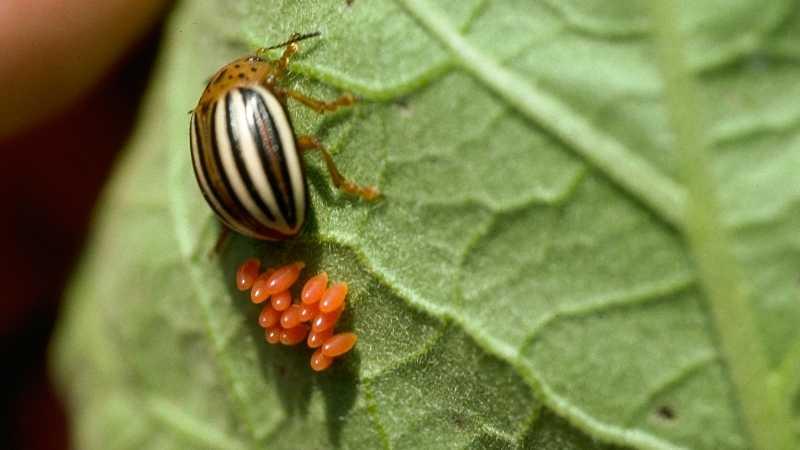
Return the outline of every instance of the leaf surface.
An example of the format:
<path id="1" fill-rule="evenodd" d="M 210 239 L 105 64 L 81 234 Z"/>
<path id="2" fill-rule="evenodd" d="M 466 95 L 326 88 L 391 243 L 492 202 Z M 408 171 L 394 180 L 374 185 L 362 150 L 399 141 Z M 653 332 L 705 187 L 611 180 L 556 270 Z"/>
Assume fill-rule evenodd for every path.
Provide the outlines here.
<path id="1" fill-rule="evenodd" d="M 798 13 L 790 1 L 682 2 L 675 30 L 686 42 L 676 59 L 662 57 L 651 23 L 669 23 L 636 1 L 354 1 L 198 2 L 182 2 L 170 19 L 163 52 L 135 134 L 99 209 L 96 231 L 71 287 L 54 354 L 58 377 L 68 394 L 80 448 L 334 448 L 367 449 L 650 448 L 741 449 L 765 446 L 764 434 L 796 437 L 800 384 L 799 285 L 800 249 L 800 133 Z M 262 243 L 236 236 L 221 257 L 207 258 L 219 227 L 196 187 L 189 158 L 186 111 L 194 107 L 205 79 L 227 60 L 310 29 L 322 31 L 322 38 L 306 41 L 292 64 L 291 87 L 325 99 L 347 89 L 364 99 L 355 107 L 323 118 L 292 103 L 288 108 L 298 133 L 317 133 L 349 177 L 381 188 L 383 200 L 367 205 L 332 189 L 318 155 L 307 155 L 312 215 L 301 238 L 292 242 Z M 324 374 L 310 372 L 307 351 L 267 345 L 257 324 L 258 309 L 233 287 L 233 271 L 244 258 L 256 255 L 272 266 L 300 259 L 307 262 L 306 276 L 321 270 L 351 285 L 344 325 L 360 334 L 356 350 Z M 668 119 L 690 104 L 669 82 L 670 64 L 683 64 L 698 96 L 690 102 L 705 122 L 698 139 L 688 141 L 708 154 L 709 193 L 688 182 L 679 149 L 685 143 L 680 122 Z M 710 216 L 731 263 L 703 271 L 706 243 L 691 227 Z M 727 299 L 714 297 L 721 279 L 734 280 L 747 314 L 726 309 Z M 763 409 L 775 419 L 767 431 L 751 394 L 760 390 L 782 400 Z M 714 214 L 695 214 L 687 205 L 707 201 L 719 206 Z M 743 384 L 741 366 L 758 376 Z"/>

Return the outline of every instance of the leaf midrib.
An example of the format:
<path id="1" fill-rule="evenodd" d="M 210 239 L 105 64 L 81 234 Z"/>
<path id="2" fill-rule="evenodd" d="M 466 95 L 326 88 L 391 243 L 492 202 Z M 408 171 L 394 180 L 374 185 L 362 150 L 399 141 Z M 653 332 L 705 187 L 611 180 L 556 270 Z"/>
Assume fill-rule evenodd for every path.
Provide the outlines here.
<path id="1" fill-rule="evenodd" d="M 800 443 L 794 434 L 789 397 L 783 393 L 784 385 L 775 382 L 775 377 L 769 368 L 762 341 L 757 330 L 741 269 L 735 259 L 722 222 L 710 158 L 704 145 L 703 120 L 701 106 L 697 100 L 697 90 L 685 59 L 685 45 L 683 37 L 678 28 L 679 6 L 675 0 L 661 0 L 652 4 L 652 17 L 656 33 L 655 40 L 665 85 L 667 109 L 676 139 L 676 146 L 688 191 L 686 237 L 700 276 L 717 337 L 719 350 L 728 366 L 733 387 L 740 405 L 740 412 L 754 447 L 758 449 L 784 449 L 797 448 Z"/>

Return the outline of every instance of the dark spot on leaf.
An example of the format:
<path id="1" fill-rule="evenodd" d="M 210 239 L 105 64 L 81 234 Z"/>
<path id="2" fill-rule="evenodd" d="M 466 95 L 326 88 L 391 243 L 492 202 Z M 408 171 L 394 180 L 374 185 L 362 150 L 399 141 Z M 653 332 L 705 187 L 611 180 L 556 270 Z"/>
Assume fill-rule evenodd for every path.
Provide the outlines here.
<path id="1" fill-rule="evenodd" d="M 398 99 L 395 103 L 399 111 L 400 116 L 404 118 L 410 118 L 413 114 L 413 109 L 405 99 Z"/>
<path id="2" fill-rule="evenodd" d="M 450 418 L 453 424 L 460 430 L 464 430 L 466 426 L 466 423 L 463 415 L 457 412 L 453 412 L 450 416 Z"/>
<path id="3" fill-rule="evenodd" d="M 658 408 L 656 412 L 659 418 L 668 421 L 672 421 L 676 419 L 676 413 L 672 407 L 665 405 L 663 405 Z"/>

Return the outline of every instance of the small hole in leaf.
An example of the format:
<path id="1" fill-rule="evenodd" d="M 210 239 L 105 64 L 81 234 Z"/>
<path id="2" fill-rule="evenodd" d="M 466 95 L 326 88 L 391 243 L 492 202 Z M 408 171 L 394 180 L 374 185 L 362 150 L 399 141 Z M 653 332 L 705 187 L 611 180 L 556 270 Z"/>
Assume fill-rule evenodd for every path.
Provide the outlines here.
<path id="1" fill-rule="evenodd" d="M 676 418 L 676 413 L 672 407 L 665 405 L 663 405 L 658 408 L 656 412 L 659 418 L 666 421 L 674 421 Z"/>

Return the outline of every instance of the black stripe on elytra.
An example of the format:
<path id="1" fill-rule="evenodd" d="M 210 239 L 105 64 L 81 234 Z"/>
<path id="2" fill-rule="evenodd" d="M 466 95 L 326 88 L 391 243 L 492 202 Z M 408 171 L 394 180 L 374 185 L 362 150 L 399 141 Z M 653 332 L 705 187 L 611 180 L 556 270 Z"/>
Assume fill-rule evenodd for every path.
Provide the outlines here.
<path id="1" fill-rule="evenodd" d="M 217 143 L 218 136 L 217 135 L 216 119 L 217 109 L 219 102 L 214 102 L 211 114 L 211 138 L 212 152 L 217 170 L 223 185 L 221 187 L 234 205 L 227 205 L 223 202 L 224 207 L 231 212 L 231 216 L 244 228 L 252 230 L 256 232 L 262 228 L 262 225 L 253 217 L 249 213 L 242 203 L 240 198 L 236 195 L 228 176 L 222 163 L 220 149 Z M 227 121 L 229 117 L 222 117 Z"/>
<path id="2" fill-rule="evenodd" d="M 246 166 L 242 154 L 241 141 L 239 135 L 239 125 L 234 123 L 236 115 L 235 114 L 233 100 L 233 90 L 225 98 L 227 112 L 226 123 L 228 137 L 231 145 L 235 163 L 238 170 L 249 193 L 257 205 L 270 221 L 275 222 L 276 218 L 272 212 L 265 203 L 264 200 L 256 190 Z M 271 224 L 263 224 L 267 227 Z"/>
<path id="3" fill-rule="evenodd" d="M 284 155 L 284 147 L 281 141 L 273 120 L 265 101 L 259 91 L 249 90 L 242 90 L 247 92 L 248 114 L 248 123 L 254 137 L 259 137 L 256 141 L 260 154 L 264 156 L 261 161 L 276 198 L 277 204 L 289 227 L 294 228 L 297 223 L 297 213 L 295 209 L 294 196 L 292 185 L 292 181 L 289 177 L 286 159 Z M 276 173 L 273 168 L 273 161 L 275 162 L 280 173 Z M 283 182 L 278 179 L 279 175 Z"/>
<path id="4" fill-rule="evenodd" d="M 218 217 L 230 227 L 234 229 L 233 224 L 228 224 L 224 218 L 225 214 L 214 205 L 219 205 L 229 217 L 235 217 L 225 208 L 225 204 L 214 191 L 211 179 L 209 175 L 209 170 L 206 164 L 206 150 L 203 146 L 203 140 L 200 130 L 197 116 L 193 114 L 192 119 L 192 123 L 194 138 L 196 145 L 196 151 L 199 168 L 193 164 L 196 179 L 203 195 L 210 207 L 214 210 Z M 205 177 L 207 189 L 203 188 L 198 171 L 202 172 L 203 178 Z M 212 196 L 215 202 L 211 201 Z"/>
<path id="5" fill-rule="evenodd" d="M 276 171 L 276 165 L 278 171 L 285 163 L 283 152 L 283 147 L 271 116 L 261 93 L 252 89 L 243 90 L 243 94 L 246 99 L 248 124 L 257 146 L 260 161 L 268 182 L 275 198 L 277 206 L 285 221 L 289 227 L 293 227 L 295 222 L 292 205 L 287 202 L 287 196 L 286 179 L 282 184 L 279 177 L 281 173 Z"/>

